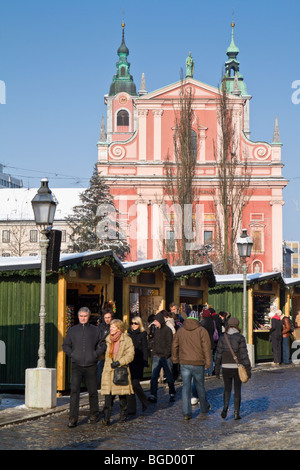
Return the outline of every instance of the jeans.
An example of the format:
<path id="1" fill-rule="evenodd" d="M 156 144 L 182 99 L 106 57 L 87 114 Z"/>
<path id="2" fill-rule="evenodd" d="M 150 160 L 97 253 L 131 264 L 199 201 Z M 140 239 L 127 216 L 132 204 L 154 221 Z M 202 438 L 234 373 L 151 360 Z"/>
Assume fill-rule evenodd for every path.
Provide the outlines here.
<path id="1" fill-rule="evenodd" d="M 183 415 L 192 416 L 191 393 L 191 386 L 192 378 L 194 383 L 200 403 L 201 411 L 207 413 L 209 405 L 206 397 L 206 393 L 204 383 L 204 366 L 187 365 L 181 364 L 180 367 L 183 384 L 182 393 L 182 403 Z"/>
<path id="2" fill-rule="evenodd" d="M 101 382 L 102 376 L 104 365 L 105 360 L 99 360 L 97 364 L 97 386 L 100 390 L 101 388 Z"/>
<path id="3" fill-rule="evenodd" d="M 173 376 L 172 371 L 172 362 L 171 358 L 165 359 L 167 358 L 161 358 L 157 356 L 153 356 L 152 363 L 152 372 L 150 390 L 151 395 L 157 397 L 158 381 L 159 375 L 161 368 L 163 368 L 165 375 L 169 388 L 169 394 L 175 394 L 175 389 Z"/>
<path id="4" fill-rule="evenodd" d="M 69 417 L 77 422 L 78 418 L 79 410 L 80 387 L 82 380 L 84 380 L 89 394 L 90 415 L 98 417 L 99 411 L 98 400 L 97 383 L 96 374 L 97 364 L 91 366 L 85 367 L 80 366 L 72 362 L 71 392 L 70 397 L 70 412 Z"/>
<path id="5" fill-rule="evenodd" d="M 283 337 L 282 340 L 282 362 L 286 364 L 291 362 L 290 359 L 289 342 L 290 337 Z"/>
<path id="6" fill-rule="evenodd" d="M 207 372 L 209 376 L 212 376 L 214 369 L 214 350 L 211 350 L 211 365 L 209 369 L 206 369 L 206 373 Z"/>

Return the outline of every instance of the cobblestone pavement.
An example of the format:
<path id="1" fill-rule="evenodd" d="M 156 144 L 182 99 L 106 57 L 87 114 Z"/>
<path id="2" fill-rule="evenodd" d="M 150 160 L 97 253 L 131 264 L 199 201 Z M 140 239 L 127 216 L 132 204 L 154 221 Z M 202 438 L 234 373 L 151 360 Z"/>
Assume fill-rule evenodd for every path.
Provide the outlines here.
<path id="1" fill-rule="evenodd" d="M 181 383 L 176 384 L 177 391 L 175 403 L 169 403 L 167 386 L 159 388 L 158 404 L 150 404 L 145 414 L 138 407 L 138 414 L 124 423 L 119 422 L 119 408 L 117 399 L 113 409 L 112 426 L 104 427 L 99 423 L 94 425 L 88 424 L 88 406 L 81 407 L 79 426 L 72 429 L 67 428 L 68 416 L 67 410 L 23 423 L 10 425 L 0 428 L 0 450 L 100 450 L 111 451 L 154 450 L 185 451 L 208 450 L 300 450 L 300 366 L 291 365 L 289 366 L 270 366 L 253 372 L 252 377 L 242 388 L 241 421 L 233 420 L 233 404 L 231 403 L 227 418 L 223 420 L 220 415 L 222 408 L 223 380 L 212 377 L 205 380 L 207 393 L 212 409 L 207 415 L 202 415 L 198 406 L 193 406 L 193 419 L 184 422 L 182 414 Z M 101 409 L 103 403 L 101 398 Z"/>

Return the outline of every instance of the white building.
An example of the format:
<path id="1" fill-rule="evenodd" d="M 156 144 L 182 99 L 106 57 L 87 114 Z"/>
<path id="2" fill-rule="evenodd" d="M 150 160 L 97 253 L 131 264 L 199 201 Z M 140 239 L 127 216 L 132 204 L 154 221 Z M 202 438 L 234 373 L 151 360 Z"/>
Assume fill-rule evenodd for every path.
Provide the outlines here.
<path id="1" fill-rule="evenodd" d="M 291 249 L 293 253 L 291 253 L 291 277 L 299 277 L 300 275 L 300 257 L 299 259 L 300 242 L 298 241 L 286 241 L 286 246 Z"/>
<path id="2" fill-rule="evenodd" d="M 40 232 L 35 223 L 31 202 L 37 192 L 38 188 L 32 188 L 4 189 L 0 189 L 0 256 L 33 256 L 39 254 L 40 250 L 39 245 Z M 68 250 L 70 230 L 65 220 L 66 217 L 71 214 L 74 206 L 81 204 L 79 196 L 85 189 L 71 188 L 56 188 L 51 190 L 58 202 L 56 210 L 53 229 L 62 230 L 61 252 L 65 252 Z"/>

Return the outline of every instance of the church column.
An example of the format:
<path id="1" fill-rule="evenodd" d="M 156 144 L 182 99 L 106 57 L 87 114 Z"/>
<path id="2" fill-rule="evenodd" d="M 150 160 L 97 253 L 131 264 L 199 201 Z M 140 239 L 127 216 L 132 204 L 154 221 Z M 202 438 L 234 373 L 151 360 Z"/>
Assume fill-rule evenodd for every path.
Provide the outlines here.
<path id="1" fill-rule="evenodd" d="M 280 271 L 282 270 L 282 240 L 283 228 L 282 207 L 284 204 L 284 200 L 271 200 L 270 204 L 272 207 L 272 266 L 273 270 Z"/>
<path id="2" fill-rule="evenodd" d="M 146 203 L 141 199 L 136 200 L 137 208 L 137 260 L 147 259 L 148 227 L 148 208 Z"/>
<path id="3" fill-rule="evenodd" d="M 139 109 L 138 111 L 139 125 L 139 160 L 146 160 L 147 158 L 147 153 L 146 149 L 147 143 L 147 120 L 148 110 L 144 109 Z"/>
<path id="4" fill-rule="evenodd" d="M 163 113 L 163 109 L 157 109 L 153 110 L 152 110 L 154 117 L 154 160 L 159 161 L 161 161 L 161 118 Z"/>
<path id="5" fill-rule="evenodd" d="M 206 134 L 207 128 L 199 127 L 199 152 L 198 161 L 203 162 L 205 162 L 206 156 Z"/>

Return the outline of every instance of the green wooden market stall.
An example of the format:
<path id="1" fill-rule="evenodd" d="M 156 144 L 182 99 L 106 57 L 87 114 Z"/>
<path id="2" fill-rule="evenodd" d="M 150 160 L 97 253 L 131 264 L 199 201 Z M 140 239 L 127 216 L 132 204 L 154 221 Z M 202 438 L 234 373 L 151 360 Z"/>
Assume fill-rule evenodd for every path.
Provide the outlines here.
<path id="1" fill-rule="evenodd" d="M 278 309 L 284 310 L 285 306 L 285 285 L 280 272 L 272 273 L 259 273 L 247 274 L 247 324 L 246 326 L 247 336 L 246 340 L 249 345 L 253 345 L 254 351 L 255 362 L 273 360 L 272 344 L 269 340 L 270 316 L 268 315 Z M 243 274 L 234 274 L 230 275 L 216 275 L 216 286 L 209 289 L 208 303 L 218 312 L 223 311 L 229 312 L 232 317 L 237 317 L 240 321 L 240 328 L 243 329 Z"/>

